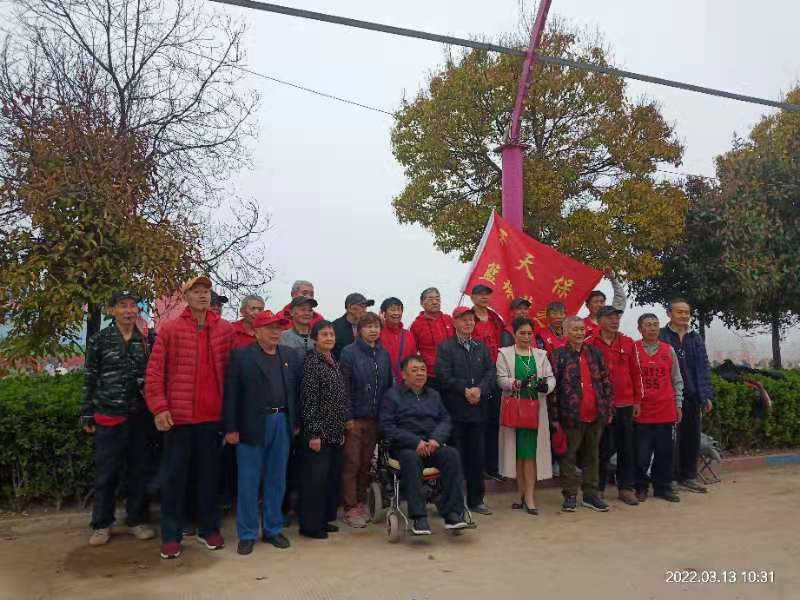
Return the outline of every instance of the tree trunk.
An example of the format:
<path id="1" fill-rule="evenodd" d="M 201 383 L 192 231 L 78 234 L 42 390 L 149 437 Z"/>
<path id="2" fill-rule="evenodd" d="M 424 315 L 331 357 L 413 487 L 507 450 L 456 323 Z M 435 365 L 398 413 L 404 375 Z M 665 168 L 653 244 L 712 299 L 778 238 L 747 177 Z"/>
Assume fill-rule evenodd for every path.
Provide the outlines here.
<path id="1" fill-rule="evenodd" d="M 101 326 L 102 317 L 100 309 L 96 306 L 92 304 L 89 304 L 87 314 L 87 328 L 86 341 L 99 331 Z"/>
<path id="2" fill-rule="evenodd" d="M 771 325 L 772 340 L 773 368 L 778 369 L 782 369 L 782 363 L 780 343 L 781 341 L 781 333 L 780 316 L 776 314 L 773 318 Z"/>

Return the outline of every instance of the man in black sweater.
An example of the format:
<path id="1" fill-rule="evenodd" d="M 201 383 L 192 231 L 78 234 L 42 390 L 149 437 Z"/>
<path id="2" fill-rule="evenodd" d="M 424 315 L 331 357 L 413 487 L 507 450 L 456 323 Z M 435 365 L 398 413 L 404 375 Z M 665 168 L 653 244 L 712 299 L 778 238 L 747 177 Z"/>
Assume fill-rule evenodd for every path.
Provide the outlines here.
<path id="1" fill-rule="evenodd" d="M 444 516 L 446 529 L 462 529 L 468 527 L 463 518 L 464 505 L 462 472 L 458 451 L 445 445 L 451 431 L 450 417 L 440 400 L 438 392 L 426 386 L 427 372 L 425 363 L 421 356 L 413 355 L 404 359 L 401 364 L 404 383 L 396 385 L 385 394 L 380 411 L 380 425 L 383 436 L 390 444 L 392 456 L 401 464 L 401 481 L 407 501 L 412 533 L 416 535 L 430 535 L 425 500 L 422 491 L 422 470 L 427 467 L 436 467 L 440 472 L 441 491 L 437 504 L 438 512 Z"/>

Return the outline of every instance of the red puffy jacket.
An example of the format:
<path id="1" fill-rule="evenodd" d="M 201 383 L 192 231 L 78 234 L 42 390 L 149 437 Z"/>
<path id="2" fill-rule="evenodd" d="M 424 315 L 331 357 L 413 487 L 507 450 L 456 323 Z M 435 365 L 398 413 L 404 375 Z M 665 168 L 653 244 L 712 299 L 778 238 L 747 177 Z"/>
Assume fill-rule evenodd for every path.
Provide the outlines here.
<path id="1" fill-rule="evenodd" d="M 382 346 L 387 350 L 390 356 L 392 371 L 396 381 L 399 383 L 403 382 L 400 368 L 400 364 L 404 358 L 412 355 L 417 354 L 416 340 L 409 330 L 402 327 L 392 328 L 385 324 L 382 329 L 380 338 Z"/>
<path id="2" fill-rule="evenodd" d="M 163 324 L 156 339 L 146 371 L 145 397 L 149 410 L 155 415 L 169 409 L 175 425 L 220 421 L 221 417 L 224 375 L 229 353 L 233 344 L 234 334 L 232 325 L 211 311 L 207 311 L 205 325 L 208 329 L 209 356 L 214 369 L 214 380 L 218 388 L 217 401 L 214 405 L 198 406 L 196 399 L 197 364 L 199 331 L 197 322 L 188 306 L 179 317 Z"/>
<path id="3" fill-rule="evenodd" d="M 440 312 L 435 318 L 429 318 L 422 310 L 411 326 L 410 330 L 416 341 L 417 348 L 426 363 L 428 377 L 435 377 L 434 367 L 436 360 L 436 352 L 439 344 L 455 335 L 455 331 L 452 318 L 448 315 Z"/>

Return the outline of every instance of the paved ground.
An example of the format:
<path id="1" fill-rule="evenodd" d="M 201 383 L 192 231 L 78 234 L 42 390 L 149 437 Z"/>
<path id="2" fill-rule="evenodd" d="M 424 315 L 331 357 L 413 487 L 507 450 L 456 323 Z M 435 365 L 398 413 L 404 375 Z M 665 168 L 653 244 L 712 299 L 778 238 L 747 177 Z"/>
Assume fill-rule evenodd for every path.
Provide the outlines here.
<path id="1" fill-rule="evenodd" d="M 583 508 L 573 515 L 560 514 L 558 489 L 541 490 L 537 496 L 541 514 L 535 518 L 507 508 L 513 500 L 510 494 L 493 495 L 488 499 L 497 512 L 492 517 L 479 517 L 479 529 L 456 538 L 445 534 L 439 519 L 432 519 L 436 535 L 423 539 L 407 539 L 396 545 L 387 544 L 383 527 L 373 526 L 358 533 L 342 532 L 325 541 L 300 540 L 294 527 L 287 532 L 294 546 L 284 552 L 259 543 L 250 557 L 236 556 L 232 522 L 225 523 L 229 548 L 213 553 L 191 542 L 180 560 L 160 561 L 157 542 L 139 542 L 128 536 L 116 536 L 104 549 L 87 547 L 88 530 L 75 528 L 0 538 L 0 598 L 18 600 L 33 598 L 220 600 L 244 598 L 434 600 L 479 598 L 483 600 L 550 598 L 599 600 L 724 599 L 800 599 L 800 526 L 797 498 L 800 487 L 800 467 L 792 466 L 729 474 L 705 496 L 686 494 L 678 506 L 652 499 L 641 507 L 627 507 L 614 500 L 610 514 L 597 514 Z M 701 579 L 704 571 L 735 570 L 738 583 L 665 583 L 667 570 L 695 569 Z M 741 571 L 753 569 L 773 571 L 774 583 L 743 583 Z"/>

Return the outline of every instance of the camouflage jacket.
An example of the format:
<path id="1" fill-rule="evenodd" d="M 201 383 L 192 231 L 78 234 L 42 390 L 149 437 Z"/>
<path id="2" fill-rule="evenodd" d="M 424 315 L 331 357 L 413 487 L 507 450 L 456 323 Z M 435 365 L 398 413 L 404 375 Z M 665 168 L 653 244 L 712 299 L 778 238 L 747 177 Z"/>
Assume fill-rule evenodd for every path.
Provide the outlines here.
<path id="1" fill-rule="evenodd" d="M 89 418 L 96 412 L 111 416 L 125 416 L 147 411 L 142 392 L 143 384 L 150 347 L 146 340 L 136 328 L 127 346 L 116 324 L 112 323 L 87 340 L 87 346 L 85 368 L 85 395 L 81 410 L 82 420 Z"/>

